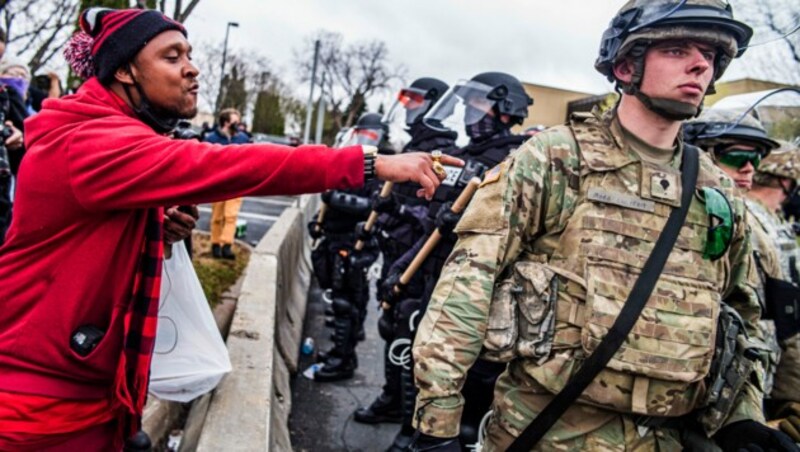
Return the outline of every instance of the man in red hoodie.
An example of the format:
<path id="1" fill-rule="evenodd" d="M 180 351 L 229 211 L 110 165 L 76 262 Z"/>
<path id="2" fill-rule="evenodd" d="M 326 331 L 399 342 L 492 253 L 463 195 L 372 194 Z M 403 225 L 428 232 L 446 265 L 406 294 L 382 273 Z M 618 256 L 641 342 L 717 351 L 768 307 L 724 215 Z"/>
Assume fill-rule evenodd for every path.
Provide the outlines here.
<path id="1" fill-rule="evenodd" d="M 92 9 L 81 14 L 81 30 L 73 39 L 66 54 L 75 71 L 89 79 L 75 95 L 46 101 L 41 112 L 26 123 L 27 155 L 20 168 L 14 218 L 0 254 L 0 380 L 0 450 L 117 450 L 140 426 L 156 324 L 163 247 L 165 207 L 215 201 L 249 195 L 295 194 L 361 186 L 370 177 L 400 182 L 414 179 L 430 197 L 439 182 L 428 155 L 377 156 L 357 146 L 334 151 L 323 146 L 286 147 L 266 144 L 231 146 L 173 140 L 164 135 L 180 119 L 195 115 L 199 72 L 191 61 L 191 48 L 182 25 L 155 11 Z"/>

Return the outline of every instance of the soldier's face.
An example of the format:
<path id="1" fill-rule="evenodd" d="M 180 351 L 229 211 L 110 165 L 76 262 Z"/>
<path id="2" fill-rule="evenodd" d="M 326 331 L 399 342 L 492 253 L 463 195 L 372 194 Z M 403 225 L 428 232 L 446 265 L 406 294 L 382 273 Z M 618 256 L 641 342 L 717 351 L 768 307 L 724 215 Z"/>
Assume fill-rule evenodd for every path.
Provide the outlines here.
<path id="1" fill-rule="evenodd" d="M 645 55 L 644 74 L 641 86 L 641 91 L 650 97 L 659 98 L 664 98 L 687 103 L 697 106 L 701 104 L 707 89 L 713 78 L 713 71 L 716 54 L 712 46 L 700 42 L 685 40 L 671 40 L 657 43 L 649 47 Z"/>
<path id="2" fill-rule="evenodd" d="M 734 182 L 737 187 L 746 190 L 750 190 L 752 187 L 753 177 L 756 169 L 750 161 L 746 162 L 740 166 L 736 167 L 729 164 L 725 164 L 723 159 L 718 156 L 716 161 L 720 162 L 718 165 Z M 726 148 L 722 153 L 737 151 L 750 152 L 758 152 L 758 150 L 753 146 L 745 144 L 735 144 Z"/>

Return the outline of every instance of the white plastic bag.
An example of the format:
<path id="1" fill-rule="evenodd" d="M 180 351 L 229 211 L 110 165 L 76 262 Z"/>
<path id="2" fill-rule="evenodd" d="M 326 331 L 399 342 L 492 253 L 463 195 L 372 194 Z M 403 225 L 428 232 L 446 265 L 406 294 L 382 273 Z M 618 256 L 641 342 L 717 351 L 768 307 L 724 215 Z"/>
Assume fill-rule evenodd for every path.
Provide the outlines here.
<path id="1" fill-rule="evenodd" d="M 161 293 L 155 346 L 151 366 L 150 392 L 161 399 L 187 402 L 213 389 L 225 374 L 232 370 L 226 346 L 220 334 L 203 291 L 183 242 L 177 242 L 172 247 L 172 258 L 164 261 L 161 284 Z"/>

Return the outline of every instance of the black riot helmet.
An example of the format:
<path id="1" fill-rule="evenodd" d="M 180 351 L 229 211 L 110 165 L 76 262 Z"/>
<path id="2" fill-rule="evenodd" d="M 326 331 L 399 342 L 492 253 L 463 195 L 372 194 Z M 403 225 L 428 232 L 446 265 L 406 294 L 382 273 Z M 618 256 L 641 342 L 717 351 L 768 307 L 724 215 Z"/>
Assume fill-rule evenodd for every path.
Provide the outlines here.
<path id="1" fill-rule="evenodd" d="M 382 116 L 377 113 L 370 113 L 368 112 L 361 115 L 355 125 L 346 131 L 340 142 L 340 147 L 359 145 L 369 145 L 378 147 L 379 149 L 383 147 L 384 139 L 386 139 L 388 133 L 388 129 L 386 125 L 382 120 Z"/>
<path id="2" fill-rule="evenodd" d="M 512 122 L 516 124 L 521 124 L 528 115 L 528 107 L 533 104 L 533 99 L 529 97 L 520 81 L 515 77 L 506 73 L 496 72 L 486 72 L 474 76 L 470 81 L 481 83 L 492 88 L 486 96 L 487 98 L 496 102 L 495 107 L 500 114 L 505 114 L 512 117 Z"/>
<path id="3" fill-rule="evenodd" d="M 487 72 L 476 75 L 468 81 L 462 80 L 451 87 L 424 118 L 425 124 L 434 129 L 463 131 L 458 135 L 471 136 L 468 132 L 470 127 L 477 124 L 491 114 L 495 120 L 495 127 L 507 129 L 516 124 L 521 124 L 528 115 L 528 107 L 533 104 L 533 99 L 528 96 L 521 82 L 515 77 L 506 73 L 494 72 Z M 508 115 L 511 120 L 508 124 L 501 123 L 498 118 L 501 115 Z"/>
<path id="4" fill-rule="evenodd" d="M 408 86 L 398 91 L 395 101 L 383 118 L 383 122 L 389 127 L 389 134 L 392 141 L 391 146 L 400 153 L 412 139 L 412 130 L 419 131 L 422 124 L 422 120 L 425 115 L 447 91 L 449 87 L 446 83 L 438 79 L 429 77 L 423 77 L 417 79 Z"/>
<path id="5" fill-rule="evenodd" d="M 700 109 L 694 105 L 665 99 L 651 98 L 640 91 L 644 70 L 644 57 L 648 47 L 658 41 L 689 39 L 712 44 L 718 50 L 714 64 L 714 81 L 721 76 L 733 58 L 741 56 L 754 33 L 749 26 L 734 19 L 730 4 L 724 0 L 629 0 L 618 12 L 603 35 L 595 68 L 611 81 L 616 81 L 618 87 L 627 94 L 634 95 L 651 110 L 669 119 L 680 120 L 691 118 L 699 114 Z M 622 83 L 614 77 L 613 66 L 625 57 L 633 59 L 634 73 L 631 83 Z M 708 95 L 714 92 L 714 82 L 708 87 Z"/>
<path id="6" fill-rule="evenodd" d="M 434 78 L 424 77 L 416 79 L 410 86 L 401 89 L 398 93 L 395 102 L 384 117 L 383 122 L 389 124 L 398 123 L 402 122 L 405 127 L 410 127 L 421 120 L 423 117 L 438 100 L 448 90 L 449 86 L 444 82 Z"/>

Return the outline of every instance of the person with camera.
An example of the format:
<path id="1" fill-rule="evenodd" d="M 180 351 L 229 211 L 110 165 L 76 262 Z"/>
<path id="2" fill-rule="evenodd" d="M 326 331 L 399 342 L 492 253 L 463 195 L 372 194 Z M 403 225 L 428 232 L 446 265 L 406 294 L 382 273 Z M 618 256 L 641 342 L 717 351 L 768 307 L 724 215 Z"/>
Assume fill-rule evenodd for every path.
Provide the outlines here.
<path id="1" fill-rule="evenodd" d="M 121 450 L 127 438 L 139 438 L 156 328 L 165 231 L 174 230 L 170 207 L 218 201 L 248 195 L 287 195 L 357 187 L 374 178 L 396 182 L 415 181 L 422 185 L 420 193 L 430 198 L 440 182 L 428 154 L 416 153 L 378 157 L 372 147 L 352 146 L 336 150 L 316 145 L 294 148 L 271 144 L 223 145 L 171 138 L 166 135 L 179 121 L 197 113 L 198 73 L 184 26 L 153 10 L 89 8 L 80 15 L 80 31 L 71 40 L 64 54 L 76 73 L 87 79 L 76 94 L 44 101 L 42 111 L 26 122 L 28 153 L 20 168 L 14 216 L 5 245 L 0 249 L 0 301 L 0 450 Z M 149 444 L 129 442 L 130 449 L 147 450 Z M 459 165 L 461 161 L 453 158 L 442 163 Z"/>
<path id="2" fill-rule="evenodd" d="M 242 198 L 239 198 L 224 200 L 212 204 L 211 225 L 211 232 L 212 254 L 213 258 L 235 259 L 235 255 L 231 249 L 235 234 L 237 216 L 242 203 Z M 245 134 L 239 131 L 239 125 L 241 121 L 241 114 L 237 109 L 230 108 L 220 111 L 218 118 L 218 127 L 205 137 L 206 142 L 226 145 L 231 144 L 247 144 L 251 139 Z"/>

